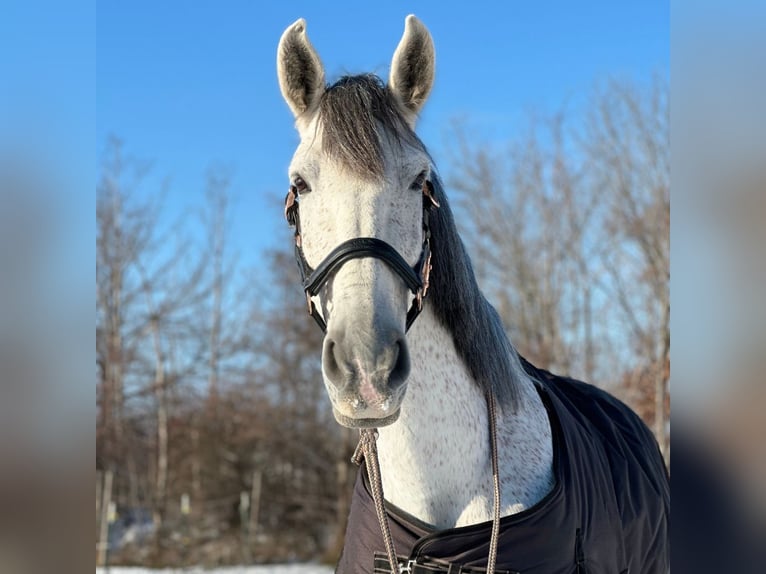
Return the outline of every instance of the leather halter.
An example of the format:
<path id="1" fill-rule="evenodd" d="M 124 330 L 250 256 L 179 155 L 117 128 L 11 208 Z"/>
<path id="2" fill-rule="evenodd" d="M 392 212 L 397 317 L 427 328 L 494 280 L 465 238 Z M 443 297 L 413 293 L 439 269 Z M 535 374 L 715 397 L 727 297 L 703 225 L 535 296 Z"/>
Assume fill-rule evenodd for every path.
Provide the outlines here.
<path id="1" fill-rule="evenodd" d="M 295 255 L 301 276 L 303 288 L 306 295 L 308 311 L 324 333 L 327 329 L 326 322 L 318 311 L 312 297 L 318 294 L 325 285 L 333 273 L 337 272 L 343 264 L 353 259 L 371 257 L 384 261 L 404 282 L 415 297 L 407 313 L 406 320 L 406 330 L 408 330 L 423 308 L 423 300 L 428 292 L 431 261 L 429 210 L 440 207 L 433 194 L 433 184 L 427 180 L 423 183 L 423 213 L 422 220 L 424 235 L 421 254 L 417 263 L 411 267 L 401 255 L 389 244 L 377 238 L 366 237 L 350 239 L 335 247 L 314 270 L 308 263 L 303 252 L 299 212 L 298 192 L 296 187 L 291 185 L 285 199 L 285 216 L 288 222 L 295 230 Z"/>

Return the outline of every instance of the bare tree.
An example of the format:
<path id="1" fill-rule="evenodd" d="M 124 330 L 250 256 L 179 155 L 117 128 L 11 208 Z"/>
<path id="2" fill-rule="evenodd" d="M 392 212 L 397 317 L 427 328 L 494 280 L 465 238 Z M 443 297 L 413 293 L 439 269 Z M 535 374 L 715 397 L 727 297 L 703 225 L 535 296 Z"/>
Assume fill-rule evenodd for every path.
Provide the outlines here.
<path id="1" fill-rule="evenodd" d="M 124 463 L 120 477 L 127 471 L 131 505 L 139 506 L 139 488 L 135 459 L 129 445 L 133 439 L 126 421 L 125 407 L 127 378 L 136 364 L 137 344 L 135 334 L 141 329 L 134 312 L 139 292 L 135 284 L 131 271 L 151 240 L 152 227 L 154 223 L 153 214 L 146 205 L 131 206 L 127 178 L 142 176 L 146 167 L 134 164 L 126 166 L 120 140 L 112 139 L 109 144 L 101 181 L 97 190 L 97 359 L 100 375 L 98 390 L 100 414 L 97 432 L 100 438 L 98 456 L 103 468 L 115 471 L 119 463 Z"/>
<path id="2" fill-rule="evenodd" d="M 579 168 L 566 153 L 563 117 L 558 116 L 540 126 L 533 125 L 525 139 L 511 144 L 509 154 L 499 154 L 480 144 L 472 148 L 463 134 L 458 134 L 461 150 L 450 179 L 451 190 L 457 193 L 464 236 L 473 254 L 479 278 L 490 299 L 495 303 L 514 341 L 526 357 L 542 367 L 567 372 L 577 371 L 580 376 L 593 376 L 595 368 L 592 322 L 594 298 L 588 279 L 590 269 L 587 247 L 592 229 L 595 199 L 581 192 Z M 572 335 L 576 329 L 581 329 L 585 353 Z"/>
<path id="3" fill-rule="evenodd" d="M 211 284 L 212 298 L 210 315 L 208 392 L 209 398 L 213 398 L 217 395 L 219 380 L 219 365 L 222 351 L 221 342 L 224 284 L 224 271 L 228 199 L 227 191 L 229 184 L 229 175 L 219 171 L 211 171 L 208 175 L 207 187 L 206 191 L 208 206 L 206 221 L 208 236 L 208 243 L 211 256 Z"/>
<path id="4" fill-rule="evenodd" d="M 656 76 L 650 92 L 646 94 L 625 83 L 611 82 L 599 95 L 598 104 L 593 108 L 588 124 L 587 151 L 595 185 L 603 190 L 609 211 L 606 223 L 616 249 L 604 255 L 608 289 L 615 299 L 632 333 L 637 356 L 642 358 L 645 374 L 654 390 L 654 402 L 651 420 L 663 452 L 667 453 L 668 390 L 670 334 L 669 271 L 670 198 L 670 166 L 668 90 L 664 80 Z"/>
<path id="5" fill-rule="evenodd" d="M 667 88 L 659 76 L 647 89 L 615 81 L 593 92 L 584 114 L 559 114 L 532 123 L 526 136 L 511 143 L 509 153 L 480 143 L 470 144 L 463 131 L 457 130 L 457 146 L 450 182 L 458 195 L 464 236 L 473 254 L 480 281 L 499 311 L 520 352 L 539 365 L 608 386 L 616 386 L 653 427 L 662 447 L 666 450 L 669 360 L 669 142 Z M 647 411 L 644 387 L 649 383 L 653 389 L 653 405 Z"/>
<path id="6" fill-rule="evenodd" d="M 169 348 L 185 336 L 180 326 L 189 310 L 198 305 L 205 290 L 200 281 L 204 267 L 202 258 L 190 256 L 190 245 L 176 225 L 164 229 L 159 225 L 161 191 L 147 200 L 140 200 L 135 193 L 148 172 L 148 165 L 125 157 L 120 140 L 112 139 L 109 144 L 101 182 L 97 191 L 97 352 L 101 375 L 99 387 L 100 409 L 97 465 L 115 472 L 116 500 L 123 508 L 135 511 L 147 505 L 151 508 L 157 533 L 161 532 L 167 499 L 170 404 L 169 395 L 181 372 L 169 360 Z M 189 353 L 186 373 L 195 360 Z M 147 450 L 157 454 L 148 460 L 145 454 Z M 148 397 L 154 398 L 154 404 L 147 402 Z M 123 489 L 127 480 L 127 498 Z"/>

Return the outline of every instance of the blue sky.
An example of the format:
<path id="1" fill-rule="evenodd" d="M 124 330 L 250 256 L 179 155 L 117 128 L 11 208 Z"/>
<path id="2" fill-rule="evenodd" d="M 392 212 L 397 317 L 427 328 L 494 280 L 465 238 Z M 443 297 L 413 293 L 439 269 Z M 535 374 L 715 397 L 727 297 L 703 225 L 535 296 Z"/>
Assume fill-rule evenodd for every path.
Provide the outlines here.
<path id="1" fill-rule="evenodd" d="M 99 2 L 97 25 L 97 148 L 100 154 L 110 133 L 124 140 L 127 153 L 153 162 L 153 171 L 140 193 L 155 193 L 161 179 L 171 178 L 165 213 L 174 218 L 188 206 L 201 204 L 205 173 L 212 164 L 232 169 L 234 205 L 231 232 L 233 247 L 245 261 L 255 261 L 261 249 L 284 239 L 278 205 L 287 183 L 286 169 L 297 141 L 290 113 L 279 92 L 275 68 L 276 45 L 284 28 L 301 16 L 307 19 L 308 34 L 323 60 L 329 81 L 344 73 L 372 71 L 386 77 L 390 59 L 402 33 L 405 15 L 412 12 L 422 19 L 434 37 L 437 56 L 436 83 L 417 130 L 445 174 L 450 168 L 440 156 L 451 120 L 462 117 L 481 138 L 498 141 L 518 136 L 530 111 L 550 111 L 586 95 L 595 82 L 614 76 L 644 82 L 655 72 L 669 70 L 669 5 L 655 0 L 594 2 L 549 1 L 529 2 L 312 2 L 293 0 L 289 2 L 220 1 L 196 2 L 135 0 L 130 2 Z"/>

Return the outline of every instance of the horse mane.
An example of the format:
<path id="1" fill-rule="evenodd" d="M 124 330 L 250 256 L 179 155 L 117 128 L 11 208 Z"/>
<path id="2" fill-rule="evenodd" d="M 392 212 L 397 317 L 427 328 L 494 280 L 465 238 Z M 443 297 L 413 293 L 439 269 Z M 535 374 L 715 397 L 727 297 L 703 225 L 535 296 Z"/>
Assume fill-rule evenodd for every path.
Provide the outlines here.
<path id="1" fill-rule="evenodd" d="M 436 198 L 441 206 L 430 214 L 432 258 L 433 270 L 430 277 L 430 290 L 426 300 L 432 307 L 439 320 L 451 334 L 458 354 L 482 391 L 493 393 L 500 405 L 516 408 L 518 401 L 518 383 L 526 375 L 517 354 L 506 333 L 499 315 L 482 293 L 477 283 L 470 257 L 459 235 L 450 206 L 441 181 L 436 173 L 432 173 L 432 181 Z"/>
<path id="2" fill-rule="evenodd" d="M 440 206 L 430 214 L 431 240 L 433 270 L 426 304 L 431 306 L 440 323 L 451 333 L 456 350 L 475 382 L 484 393 L 492 393 L 501 407 L 516 408 L 518 401 L 518 383 L 525 375 L 520 360 L 503 327 L 500 317 L 482 293 L 477 283 L 469 255 L 460 237 L 440 178 L 434 169 L 432 176 L 433 191 Z M 390 137 L 401 146 L 405 143 L 428 153 L 427 149 L 405 120 L 394 96 L 380 78 L 371 74 L 345 76 L 326 89 L 319 104 L 323 151 L 360 176 L 379 179 L 384 173 L 382 137 Z"/>

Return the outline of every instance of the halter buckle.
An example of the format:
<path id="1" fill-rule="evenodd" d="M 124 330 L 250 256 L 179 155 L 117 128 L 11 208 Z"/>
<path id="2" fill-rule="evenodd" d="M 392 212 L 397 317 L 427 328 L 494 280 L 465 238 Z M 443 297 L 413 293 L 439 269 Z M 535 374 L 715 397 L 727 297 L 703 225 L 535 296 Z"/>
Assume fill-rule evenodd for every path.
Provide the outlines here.
<path id="1" fill-rule="evenodd" d="M 431 259 L 432 255 L 430 248 L 430 242 L 427 241 L 425 247 L 427 251 L 427 255 L 420 272 L 422 282 L 422 286 L 417 291 L 415 299 L 418 311 L 422 311 L 423 301 L 428 292 L 430 284 L 430 273 L 432 269 Z"/>
<path id="2" fill-rule="evenodd" d="M 399 574 L 412 574 L 412 567 L 416 564 L 416 560 L 409 559 L 406 563 L 398 563 L 398 570 Z"/>
<path id="3" fill-rule="evenodd" d="M 432 255 L 430 249 L 430 244 L 429 247 L 429 251 L 422 272 L 422 278 L 423 286 L 421 290 L 423 299 L 426 296 L 430 285 L 430 273 L 432 269 L 431 259 Z"/>

